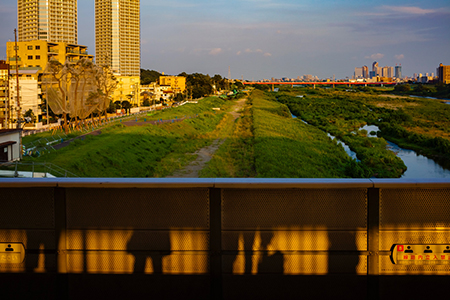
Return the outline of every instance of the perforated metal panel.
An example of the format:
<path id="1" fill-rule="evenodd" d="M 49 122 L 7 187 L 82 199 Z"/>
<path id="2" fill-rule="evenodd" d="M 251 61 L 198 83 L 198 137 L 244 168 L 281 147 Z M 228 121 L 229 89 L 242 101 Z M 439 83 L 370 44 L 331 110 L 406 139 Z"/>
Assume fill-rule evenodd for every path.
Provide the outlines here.
<path id="1" fill-rule="evenodd" d="M 367 257 L 363 255 L 338 255 L 334 254 L 330 255 L 322 254 L 304 254 L 285 252 L 255 252 L 253 253 L 240 253 L 236 255 L 223 255 L 224 273 L 239 274 L 275 274 L 298 275 L 319 275 L 339 273 L 342 274 L 366 274 L 367 270 Z"/>
<path id="2" fill-rule="evenodd" d="M 168 251 L 181 250 L 209 250 L 209 232 L 201 231 L 144 231 L 122 230 L 68 230 L 67 235 L 67 250 L 126 250 L 130 251 L 155 250 L 164 250 Z"/>
<path id="3" fill-rule="evenodd" d="M 47 188 L 1 188 L 0 197 L 1 206 L 0 213 L 0 229 L 49 229 L 54 227 L 54 194 L 53 189 Z"/>
<path id="4" fill-rule="evenodd" d="M 389 251 L 392 245 L 397 244 L 450 244 L 450 231 L 387 231 L 380 231 L 380 250 L 385 251 Z"/>
<path id="5" fill-rule="evenodd" d="M 56 249 L 55 240 L 55 232 L 52 230 L 10 230 L 0 230 L 0 242 L 17 242 L 22 243 L 27 250 L 34 249 L 39 249 L 43 247 L 48 250 L 49 249 Z"/>
<path id="6" fill-rule="evenodd" d="M 209 229 L 209 208 L 208 189 L 67 189 L 67 227 L 73 229 L 81 228 L 86 229 L 96 229 L 100 228 L 111 229 L 171 229 L 180 228 L 187 229 L 191 228 L 204 229 Z"/>
<path id="7" fill-rule="evenodd" d="M 350 251 L 354 250 L 363 251 L 367 251 L 367 232 L 363 231 L 356 232 L 352 231 L 285 231 L 281 230 L 279 231 L 264 231 L 260 232 L 252 231 L 224 231 L 222 234 L 222 246 L 223 250 L 231 251 L 244 250 L 249 251 L 253 249 L 258 245 L 264 244 L 274 250 L 287 251 Z"/>
<path id="8" fill-rule="evenodd" d="M 4 264 L 0 263 L 0 273 L 17 273 L 24 272 L 33 273 L 56 272 L 56 255 L 47 253 L 46 254 L 42 253 L 27 253 L 26 257 L 24 262 L 20 264 Z"/>
<path id="9" fill-rule="evenodd" d="M 363 189 L 302 189 L 281 190 L 275 189 L 258 190 L 224 189 L 222 196 L 222 222 L 224 230 L 245 229 L 261 230 L 274 229 L 325 229 L 348 230 L 367 227 L 367 217 L 366 213 L 367 201 L 367 191 Z"/>
<path id="10" fill-rule="evenodd" d="M 169 253 L 151 252 L 141 252 L 131 253 L 123 251 L 72 251 L 67 254 L 68 270 L 69 273 L 89 273 L 118 274 L 145 273 L 152 274 L 156 273 L 171 274 L 200 274 L 207 273 L 209 269 L 208 264 L 208 253 L 189 253 L 173 252 Z"/>
<path id="11" fill-rule="evenodd" d="M 396 275 L 394 274 L 403 275 L 450 275 L 450 265 L 403 265 L 393 264 L 390 260 L 389 256 L 380 256 L 379 261 L 380 259 L 380 275 Z"/>
<path id="12" fill-rule="evenodd" d="M 450 229 L 450 189 L 381 189 L 380 212 L 380 229 L 417 229 L 421 230 L 434 229 Z"/>

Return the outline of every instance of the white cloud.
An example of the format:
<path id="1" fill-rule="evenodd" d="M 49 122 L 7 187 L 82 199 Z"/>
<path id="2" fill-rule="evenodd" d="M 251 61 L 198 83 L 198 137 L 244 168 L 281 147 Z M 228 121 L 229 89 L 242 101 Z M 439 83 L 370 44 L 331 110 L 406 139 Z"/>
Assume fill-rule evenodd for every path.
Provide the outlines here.
<path id="1" fill-rule="evenodd" d="M 365 56 L 366 59 L 374 59 L 374 60 L 383 58 L 384 56 L 384 54 L 378 53 L 374 54 L 373 54 L 369 56 Z"/>
<path id="2" fill-rule="evenodd" d="M 401 60 L 404 59 L 405 55 L 404 57 L 404 54 L 398 54 L 400 55 L 395 55 L 395 59 L 397 60 Z"/>
<path id="3" fill-rule="evenodd" d="M 211 55 L 217 55 L 223 52 L 224 51 L 220 48 L 216 48 L 212 49 L 209 53 Z"/>
<path id="4" fill-rule="evenodd" d="M 384 9 L 399 13 L 407 14 L 422 15 L 439 12 L 437 10 L 431 9 L 423 9 L 419 7 L 405 6 L 389 6 L 385 5 L 380 8 Z"/>
<path id="5" fill-rule="evenodd" d="M 239 51 L 235 54 L 238 55 L 239 55 L 243 52 Z"/>
<path id="6" fill-rule="evenodd" d="M 272 54 L 267 52 L 268 53 L 264 53 L 265 58 L 266 57 L 268 57 L 272 56 Z"/>

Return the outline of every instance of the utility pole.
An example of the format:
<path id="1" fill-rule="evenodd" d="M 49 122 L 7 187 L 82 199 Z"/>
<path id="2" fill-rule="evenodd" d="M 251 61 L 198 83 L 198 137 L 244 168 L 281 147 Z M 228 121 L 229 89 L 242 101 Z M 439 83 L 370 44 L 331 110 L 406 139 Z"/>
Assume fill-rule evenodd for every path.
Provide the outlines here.
<path id="1" fill-rule="evenodd" d="M 16 88 L 17 104 L 18 108 L 17 119 L 17 126 L 21 127 L 20 126 L 21 112 L 20 98 L 19 91 L 19 74 L 18 69 L 19 71 L 18 64 L 18 54 L 17 35 L 17 29 L 14 29 L 15 37 L 15 51 L 16 71 Z"/>

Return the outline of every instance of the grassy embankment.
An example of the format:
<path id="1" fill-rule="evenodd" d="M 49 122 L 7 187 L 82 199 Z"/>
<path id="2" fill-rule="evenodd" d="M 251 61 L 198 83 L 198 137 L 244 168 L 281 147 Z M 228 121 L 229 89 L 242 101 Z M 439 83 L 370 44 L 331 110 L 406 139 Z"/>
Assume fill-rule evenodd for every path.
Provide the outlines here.
<path id="1" fill-rule="evenodd" d="M 378 125 L 381 130 L 380 136 L 397 143 L 402 147 L 412 149 L 433 159 L 445 166 L 445 161 L 450 161 L 450 106 L 438 100 L 412 98 L 384 97 L 372 94 L 348 92 L 336 90 L 295 89 L 288 92 L 280 93 L 280 101 L 289 105 L 293 111 L 297 110 L 300 117 L 329 132 L 342 139 L 356 152 L 367 151 L 367 149 L 358 150 L 358 141 L 355 145 L 355 136 L 366 135 L 364 132 L 359 132 L 355 135 L 356 129 L 362 125 L 367 124 Z M 370 138 L 359 137 L 361 147 L 366 143 L 371 149 L 375 141 Z M 304 98 L 295 98 L 294 95 L 308 95 Z M 365 158 L 361 155 L 360 160 L 366 163 Z M 374 156 L 379 160 L 379 156 Z"/>
<path id="2" fill-rule="evenodd" d="M 194 115 L 196 117 L 179 122 L 154 125 L 137 126 L 127 127 L 120 123 L 102 129 L 102 134 L 95 136 L 87 136 L 82 140 L 76 140 L 66 147 L 54 152 L 35 158 L 28 157 L 23 160 L 27 162 L 50 162 L 78 175 L 85 177 L 161 177 L 169 175 L 175 170 L 192 161 L 195 157 L 189 154 L 209 144 L 215 139 L 221 137 L 222 133 L 231 121 L 231 117 L 223 111 L 217 112 L 212 111 L 213 106 L 227 110 L 233 102 L 212 97 L 201 100 L 198 104 L 187 104 L 180 107 L 158 112 L 149 118 L 158 119 L 168 119 L 177 116 Z"/>
<path id="3" fill-rule="evenodd" d="M 305 124 L 297 119 L 293 119 L 286 106 L 276 102 L 274 96 L 255 89 L 249 98 L 242 117 L 236 121 L 232 136 L 223 144 L 209 164 L 207 168 L 202 171 L 201 175 L 205 177 L 230 177 L 291 178 L 315 178 L 348 177 L 348 172 L 351 160 L 342 147 L 329 139 L 323 131 Z"/>

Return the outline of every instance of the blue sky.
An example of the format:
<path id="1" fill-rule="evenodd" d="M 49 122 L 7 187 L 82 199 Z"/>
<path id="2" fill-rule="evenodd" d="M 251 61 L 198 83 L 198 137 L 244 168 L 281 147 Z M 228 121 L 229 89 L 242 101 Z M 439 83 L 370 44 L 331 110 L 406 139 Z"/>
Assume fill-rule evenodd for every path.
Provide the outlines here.
<path id="1" fill-rule="evenodd" d="M 229 66 L 232 78 L 258 79 L 267 78 L 294 77 L 310 74 L 325 78 L 335 76 L 339 78 L 351 77 L 355 67 L 370 66 L 375 59 L 381 66 L 403 64 L 403 75 L 410 76 L 414 73 L 434 73 L 440 62 L 450 66 L 450 0 L 418 1 L 368 1 L 342 0 L 338 1 L 280 0 L 164 0 L 141 0 L 141 67 L 172 74 L 200 72 L 206 74 L 227 76 Z M 78 0 L 78 42 L 89 47 L 90 53 L 95 53 L 94 0 Z M 0 0 L 0 59 L 6 55 L 6 41 L 15 39 L 13 31 L 17 24 L 17 0 Z"/>

